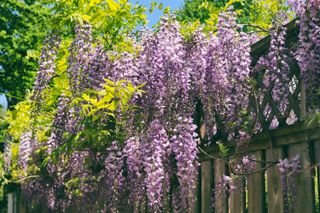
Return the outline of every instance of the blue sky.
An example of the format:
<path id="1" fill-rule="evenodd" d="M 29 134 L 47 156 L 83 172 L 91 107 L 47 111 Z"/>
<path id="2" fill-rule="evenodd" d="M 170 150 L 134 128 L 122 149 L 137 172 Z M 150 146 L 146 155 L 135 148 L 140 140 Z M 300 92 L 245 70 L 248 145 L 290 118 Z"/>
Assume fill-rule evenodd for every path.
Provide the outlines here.
<path id="1" fill-rule="evenodd" d="M 163 3 L 164 8 L 168 6 L 173 10 L 178 8 L 182 6 L 184 1 L 185 0 L 158 0 L 155 2 L 162 3 Z M 158 10 L 156 10 L 151 14 L 148 13 L 148 22 L 149 20 L 148 26 L 150 27 L 154 25 L 159 19 L 162 14 L 162 12 Z M 152 0 L 128 0 L 133 3 L 137 3 L 137 2 L 144 5 L 149 10 Z"/>

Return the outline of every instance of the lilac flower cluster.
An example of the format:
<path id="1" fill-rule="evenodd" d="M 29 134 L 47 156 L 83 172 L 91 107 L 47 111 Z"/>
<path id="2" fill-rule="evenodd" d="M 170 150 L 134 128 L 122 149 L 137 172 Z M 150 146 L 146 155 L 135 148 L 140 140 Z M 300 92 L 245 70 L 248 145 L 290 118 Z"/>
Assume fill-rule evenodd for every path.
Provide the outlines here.
<path id="1" fill-rule="evenodd" d="M 175 128 L 173 131 L 173 136 L 170 138 L 171 142 L 171 148 L 177 162 L 178 171 L 177 172 L 180 188 L 180 201 L 185 208 L 191 210 L 192 206 L 193 208 L 194 197 L 193 195 L 195 191 L 196 181 L 198 165 L 197 159 L 197 152 L 198 154 L 196 139 L 197 135 L 195 132 L 196 127 L 193 123 L 193 120 L 189 117 L 179 117 L 178 120 L 179 124 Z"/>
<path id="2" fill-rule="evenodd" d="M 241 159 L 240 163 L 235 166 L 234 170 L 235 174 L 239 174 L 243 175 L 244 174 L 249 175 L 256 167 L 255 157 L 253 156 L 245 156 Z"/>
<path id="3" fill-rule="evenodd" d="M 162 201 L 164 192 L 163 191 L 163 185 L 165 178 L 164 162 L 167 157 L 167 152 L 169 145 L 169 139 L 166 133 L 166 131 L 158 120 L 154 120 L 150 125 L 148 136 L 147 140 L 149 141 L 144 144 L 143 150 L 144 148 L 143 157 L 143 163 L 146 176 L 145 178 L 146 194 L 148 197 L 150 207 L 152 208 L 154 212 L 161 212 L 162 206 Z"/>
<path id="4" fill-rule="evenodd" d="M 219 182 L 215 184 L 215 187 L 213 191 L 214 207 L 218 208 L 220 206 L 224 203 L 227 198 L 227 193 L 231 193 L 236 190 L 236 186 L 235 181 L 232 177 L 225 175 L 224 174 Z"/>
<path id="5" fill-rule="evenodd" d="M 296 190 L 295 177 L 298 173 L 301 166 L 300 156 L 298 155 L 297 155 L 290 160 L 286 158 L 287 159 L 280 159 L 278 165 L 280 171 L 281 179 L 282 191 L 285 204 L 285 206 L 284 210 L 286 213 L 289 212 L 293 212 L 295 202 Z"/>
<path id="6" fill-rule="evenodd" d="M 127 181 L 129 184 L 131 189 L 130 192 L 129 198 L 130 202 L 138 201 L 139 202 L 143 200 L 144 192 L 144 182 L 143 184 L 144 179 L 143 172 L 142 145 L 140 142 L 139 138 L 133 137 L 132 137 L 127 140 L 126 139 L 125 145 L 123 149 L 124 156 L 126 157 L 127 171 L 128 172 L 127 177 Z"/>
<path id="7" fill-rule="evenodd" d="M 4 166 L 3 166 L 5 171 L 9 171 L 11 165 L 12 151 L 11 145 L 8 141 L 6 144 L 5 142 L 3 157 L 4 162 Z"/>
<path id="8" fill-rule="evenodd" d="M 57 111 L 51 130 L 51 135 L 48 141 L 47 142 L 48 150 L 48 154 L 51 154 L 53 150 L 57 148 L 58 146 L 62 144 L 63 137 L 62 136 L 66 129 L 66 123 L 68 116 L 68 108 L 69 98 L 65 97 L 63 93 L 60 98 L 59 98 Z"/>
<path id="9" fill-rule="evenodd" d="M 75 95 L 79 95 L 84 88 L 88 80 L 87 78 L 91 71 L 95 72 L 95 70 L 90 69 L 89 65 L 91 61 L 92 53 L 92 30 L 91 25 L 87 23 L 83 23 L 83 25 L 78 24 L 75 30 L 76 36 L 69 49 L 70 53 L 68 60 L 68 72 L 70 80 L 70 89 Z"/>
<path id="10" fill-rule="evenodd" d="M 33 93 L 32 100 L 40 101 L 42 99 L 41 96 L 43 90 L 48 87 L 48 84 L 53 76 L 56 68 L 55 61 L 57 57 L 58 48 L 60 43 L 60 38 L 56 35 L 52 35 L 45 39 L 43 48 L 41 53 L 39 67 L 40 65 L 34 85 L 33 89 Z"/>
<path id="11" fill-rule="evenodd" d="M 124 181 L 123 170 L 124 162 L 123 155 L 122 151 L 115 141 L 106 149 L 108 154 L 105 160 L 104 164 L 105 168 L 100 175 L 103 179 L 102 182 L 104 183 L 103 185 L 106 195 L 106 202 L 107 206 L 111 211 L 112 212 L 116 212 L 117 206 L 119 205 L 120 199 L 121 194 L 124 189 Z"/>
<path id="12" fill-rule="evenodd" d="M 19 150 L 19 155 L 18 164 L 21 168 L 22 170 L 26 171 L 28 167 L 28 163 L 29 159 L 31 156 L 33 148 L 32 137 L 32 136 L 31 132 L 25 132 L 27 133 L 23 133 L 20 139 Z"/>
<path id="13" fill-rule="evenodd" d="M 299 36 L 299 46 L 296 52 L 296 58 L 300 65 L 301 75 L 306 86 L 307 91 L 309 95 L 308 105 L 311 109 L 319 105 L 318 90 L 320 84 L 319 80 L 320 72 L 318 68 L 320 64 L 320 59 L 319 55 L 320 49 L 320 11 L 320 2 L 317 0 L 304 1 L 298 0 L 289 0 L 288 2 L 292 7 L 296 13 L 299 18 L 298 22 L 300 27 Z"/>
<path id="14" fill-rule="evenodd" d="M 230 13 L 226 13 L 221 15 L 218 22 L 218 28 L 217 37 L 212 37 L 207 46 L 206 54 L 205 58 L 206 62 L 206 66 L 204 76 L 203 91 L 200 91 L 201 97 L 201 101 L 204 107 L 207 134 L 209 138 L 218 131 L 226 134 L 228 140 L 233 140 L 242 141 L 247 139 L 246 132 L 240 127 L 244 122 L 245 109 L 248 104 L 249 90 L 249 85 L 248 81 L 249 77 L 251 60 L 250 55 L 250 41 L 247 34 L 237 31 L 238 26 L 236 23 L 234 14 Z"/>
<path id="15" fill-rule="evenodd" d="M 285 109 L 288 107 L 289 101 L 288 99 L 290 91 L 289 89 L 290 81 L 290 68 L 287 61 L 289 57 L 289 52 L 285 45 L 286 28 L 281 26 L 271 31 L 271 41 L 269 51 L 266 57 L 260 59 L 257 66 L 264 66 L 266 70 L 264 74 L 263 81 L 264 86 L 263 90 L 271 92 L 271 96 L 273 100 L 279 107 L 280 112 L 282 113 L 284 117 L 289 116 L 283 114 L 288 111 Z"/>

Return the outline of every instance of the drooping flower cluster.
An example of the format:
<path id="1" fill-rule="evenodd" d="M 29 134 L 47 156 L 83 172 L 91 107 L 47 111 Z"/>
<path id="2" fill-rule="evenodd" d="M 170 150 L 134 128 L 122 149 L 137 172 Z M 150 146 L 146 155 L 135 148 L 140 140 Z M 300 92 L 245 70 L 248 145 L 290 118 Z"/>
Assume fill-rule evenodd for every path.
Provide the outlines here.
<path id="1" fill-rule="evenodd" d="M 285 116 L 284 114 L 289 103 L 288 99 L 289 87 L 290 77 L 289 79 L 290 68 L 285 59 L 288 51 L 285 47 L 285 42 L 286 28 L 281 26 L 271 32 L 271 39 L 269 51 L 267 56 L 260 58 L 255 68 L 258 68 L 259 72 L 263 71 L 265 68 L 263 79 L 263 86 L 259 92 L 258 100 L 261 104 L 265 96 L 266 92 L 271 92 L 270 98 L 279 106 L 279 114 Z M 269 129 L 275 129 L 280 124 L 276 116 L 270 121 Z M 268 103 L 263 110 L 263 116 L 268 117 L 271 113 L 272 107 Z"/>
<path id="2" fill-rule="evenodd" d="M 244 117 L 248 103 L 248 99 L 250 92 L 248 82 L 251 61 L 250 54 L 250 41 L 248 35 L 244 33 L 236 31 L 237 25 L 234 17 L 229 13 L 221 15 L 219 19 L 217 37 L 212 37 L 209 42 L 205 58 L 206 64 L 203 87 L 203 91 L 201 91 L 201 101 L 204 106 L 205 117 L 207 133 L 209 137 L 219 132 L 229 140 L 233 140 L 242 141 L 247 139 L 247 135 L 240 126 L 244 123 Z"/>
<path id="3" fill-rule="evenodd" d="M 297 155 L 296 156 L 289 160 L 290 159 L 280 159 L 278 165 L 280 171 L 281 179 L 282 191 L 285 204 L 284 211 L 290 213 L 288 212 L 293 212 L 293 211 L 295 204 L 295 197 L 297 192 L 295 180 L 295 177 L 299 171 L 301 167 L 300 157 L 301 156 Z"/>
<path id="4" fill-rule="evenodd" d="M 300 65 L 301 75 L 306 87 L 308 94 L 308 105 L 311 109 L 319 105 L 319 90 L 318 90 L 320 83 L 319 79 L 320 73 L 319 69 L 320 61 L 319 52 L 320 54 L 320 2 L 317 0 L 304 1 L 292 0 L 287 1 L 292 7 L 296 13 L 299 18 L 298 22 L 300 27 L 299 36 L 299 46 L 296 52 L 296 58 Z"/>
<path id="5" fill-rule="evenodd" d="M 57 148 L 58 146 L 62 144 L 63 134 L 66 130 L 66 123 L 68 116 L 68 106 L 69 100 L 63 93 L 60 98 L 59 98 L 57 111 L 52 127 L 51 131 L 51 135 L 47 143 L 48 149 L 48 154 L 51 154 L 53 150 Z"/>
<path id="6" fill-rule="evenodd" d="M 33 149 L 32 136 L 31 132 L 26 132 L 25 134 L 24 132 L 20 139 L 19 150 L 19 156 L 18 163 L 21 168 L 25 171 L 26 171 L 28 167 L 28 163 L 29 159 L 31 156 Z"/>
<path id="7" fill-rule="evenodd" d="M 234 170 L 235 174 L 245 175 L 249 175 L 255 168 L 256 166 L 255 157 L 253 156 L 245 156 L 241 159 L 240 163 L 235 166 Z"/>
<path id="8" fill-rule="evenodd" d="M 173 135 L 170 139 L 172 143 L 171 144 L 171 148 L 177 162 L 177 166 L 178 170 L 177 174 L 179 182 L 180 188 L 181 201 L 183 206 L 190 210 L 194 201 L 193 199 L 195 191 L 198 164 L 197 159 L 197 143 L 194 142 L 197 136 L 195 132 L 196 127 L 193 123 L 193 121 L 191 118 L 187 118 L 179 117 L 178 120 L 179 124 L 175 127 Z"/>
<path id="9" fill-rule="evenodd" d="M 12 151 L 11 144 L 7 142 L 8 143 L 5 143 L 4 151 L 3 155 L 4 165 L 4 169 L 5 171 L 9 171 L 11 165 Z"/>
<path id="10" fill-rule="evenodd" d="M 76 95 L 80 94 L 85 88 L 86 82 L 93 80 L 88 78 L 89 73 L 90 75 L 90 71 L 94 72 L 96 71 L 90 69 L 89 65 L 91 61 L 92 49 L 92 32 L 91 25 L 87 23 L 84 23 L 83 26 L 77 25 L 75 30 L 76 36 L 70 47 L 69 52 L 70 50 L 70 55 L 68 59 L 68 72 L 70 80 L 70 90 Z"/>
<path id="11" fill-rule="evenodd" d="M 163 186 L 165 178 L 164 162 L 168 156 L 167 152 L 169 145 L 169 140 L 166 131 L 158 120 L 154 120 L 150 125 L 150 127 L 147 140 L 149 141 L 144 144 L 143 150 L 145 150 L 143 154 L 143 164 L 145 169 L 146 177 L 145 179 L 146 193 L 147 196 L 150 201 L 149 205 L 151 206 L 154 212 L 161 212 L 162 206 L 162 201 L 164 193 L 163 190 Z"/>
<path id="12" fill-rule="evenodd" d="M 219 206 L 223 205 L 227 197 L 228 192 L 229 194 L 233 192 L 236 188 L 235 180 L 231 177 L 226 175 L 223 175 L 219 182 L 215 184 L 215 187 L 213 191 L 213 198 L 214 202 L 213 203 L 215 208 L 219 209 Z"/>
<path id="13" fill-rule="evenodd" d="M 38 101 L 38 102 L 42 99 L 41 96 L 42 91 L 46 88 L 47 88 L 50 81 L 54 74 L 56 67 L 55 61 L 57 57 L 57 52 L 60 42 L 60 40 L 58 36 L 53 34 L 46 39 L 45 39 L 43 48 L 41 53 L 39 67 L 40 65 L 34 85 L 33 90 L 33 94 L 32 99 Z"/>

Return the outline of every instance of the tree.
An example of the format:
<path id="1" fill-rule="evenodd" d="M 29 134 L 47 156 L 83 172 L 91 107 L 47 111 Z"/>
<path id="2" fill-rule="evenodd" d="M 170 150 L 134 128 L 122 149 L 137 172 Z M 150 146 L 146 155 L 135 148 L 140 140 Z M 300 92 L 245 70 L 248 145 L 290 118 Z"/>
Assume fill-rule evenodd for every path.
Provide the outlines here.
<path id="1" fill-rule="evenodd" d="M 38 4 L 38 1 L 32 0 L 27 0 L 23 1 L 17 0 L 4 0 L 0 2 L 0 82 L 0 93 L 6 93 L 9 98 L 10 105 L 15 105 L 18 101 L 23 99 L 28 89 L 31 89 L 37 67 L 37 52 L 38 52 L 43 39 L 44 34 L 43 25 L 45 18 L 48 13 L 47 9 Z"/>
<path id="2" fill-rule="evenodd" d="M 187 23 L 190 22 L 195 22 L 199 21 L 200 23 L 205 24 L 205 27 L 210 30 L 214 30 L 217 23 L 219 13 L 227 10 L 231 8 L 237 13 L 237 22 L 243 24 L 244 24 L 245 31 L 252 31 L 266 33 L 265 31 L 269 29 L 272 25 L 272 22 L 280 15 L 280 11 L 288 14 L 288 10 L 287 6 L 284 1 L 280 0 L 237 0 L 186 0 L 184 5 L 181 9 L 176 11 L 176 14 L 179 21 Z"/>

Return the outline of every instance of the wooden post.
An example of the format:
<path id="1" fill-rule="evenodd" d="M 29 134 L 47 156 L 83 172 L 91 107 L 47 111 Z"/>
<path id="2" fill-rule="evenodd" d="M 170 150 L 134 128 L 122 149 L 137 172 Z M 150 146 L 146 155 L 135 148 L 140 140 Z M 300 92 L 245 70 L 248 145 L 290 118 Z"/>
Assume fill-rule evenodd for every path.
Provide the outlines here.
<path id="1" fill-rule="evenodd" d="M 289 146 L 289 158 L 292 158 L 298 154 L 300 157 L 302 169 L 302 172 L 297 175 L 296 177 L 295 184 L 296 182 L 297 191 L 296 200 L 294 210 L 295 213 L 311 213 L 315 212 L 314 203 L 314 194 L 311 171 L 310 168 L 310 161 L 308 144 L 306 143 L 300 143 L 302 144 L 297 144 Z"/>
<path id="2" fill-rule="evenodd" d="M 17 202 L 17 196 L 16 192 L 12 192 L 8 194 L 8 213 L 18 213 Z"/>
<path id="3" fill-rule="evenodd" d="M 317 168 L 317 180 L 314 181 L 317 181 L 317 184 L 316 184 L 318 188 L 317 189 L 318 194 L 317 196 L 319 200 L 320 198 L 320 165 L 319 167 L 320 163 L 320 140 L 316 140 L 318 141 L 315 141 L 314 146 L 314 151 L 315 161 L 314 163 L 318 165 Z M 320 212 L 320 204 L 318 204 L 318 212 Z"/>
<path id="4" fill-rule="evenodd" d="M 211 161 L 206 161 L 201 163 L 201 213 L 211 213 L 212 211 L 212 187 L 213 176 L 212 171 L 212 161 L 210 160 Z"/>
<path id="5" fill-rule="evenodd" d="M 253 174 L 249 175 L 248 180 L 248 212 L 251 213 L 264 213 L 265 211 L 265 186 L 264 171 L 262 171 L 263 165 L 260 164 L 262 163 L 257 163 L 255 171 L 260 171 Z M 253 153 L 258 161 L 264 160 L 262 151 L 258 151 Z"/>
<path id="6" fill-rule="evenodd" d="M 283 193 L 282 192 L 281 180 L 279 168 L 275 165 L 267 169 L 267 176 L 268 206 L 268 213 L 272 213 L 276 212 L 279 213 L 283 213 L 284 211 Z M 266 151 L 266 161 L 278 161 L 278 159 L 282 159 L 284 157 L 283 152 L 281 148 L 276 148 L 272 150 L 270 150 L 270 149 Z"/>
<path id="7" fill-rule="evenodd" d="M 20 213 L 27 213 L 27 205 L 25 201 L 24 200 L 23 196 L 21 192 L 21 190 L 19 190 L 17 195 L 18 211 Z"/>
<path id="8" fill-rule="evenodd" d="M 304 119 L 306 115 L 306 110 L 307 108 L 306 103 L 307 105 L 306 100 L 306 87 L 302 79 L 301 86 L 301 97 L 300 112 L 300 120 L 304 120 Z"/>
<path id="9" fill-rule="evenodd" d="M 243 213 L 245 212 L 245 208 L 244 195 L 245 197 L 243 184 L 240 179 L 240 182 L 236 186 L 241 188 L 238 188 L 229 195 L 229 208 L 228 212 L 231 213 Z"/>
<path id="10" fill-rule="evenodd" d="M 201 185 L 200 183 L 201 177 L 201 167 L 199 170 L 199 174 L 197 174 L 196 184 L 196 188 L 194 194 L 195 197 L 194 204 L 192 211 L 192 213 L 200 213 L 201 211 L 201 187 L 200 189 Z"/>
<path id="11" fill-rule="evenodd" d="M 215 159 L 214 162 L 214 180 L 215 184 L 219 183 L 221 180 L 223 176 L 226 173 L 225 168 L 226 164 L 225 164 L 224 160 L 220 159 Z M 215 200 L 215 213 L 225 213 L 227 212 L 228 204 L 228 199 L 224 199 L 226 200 L 219 201 Z"/>

